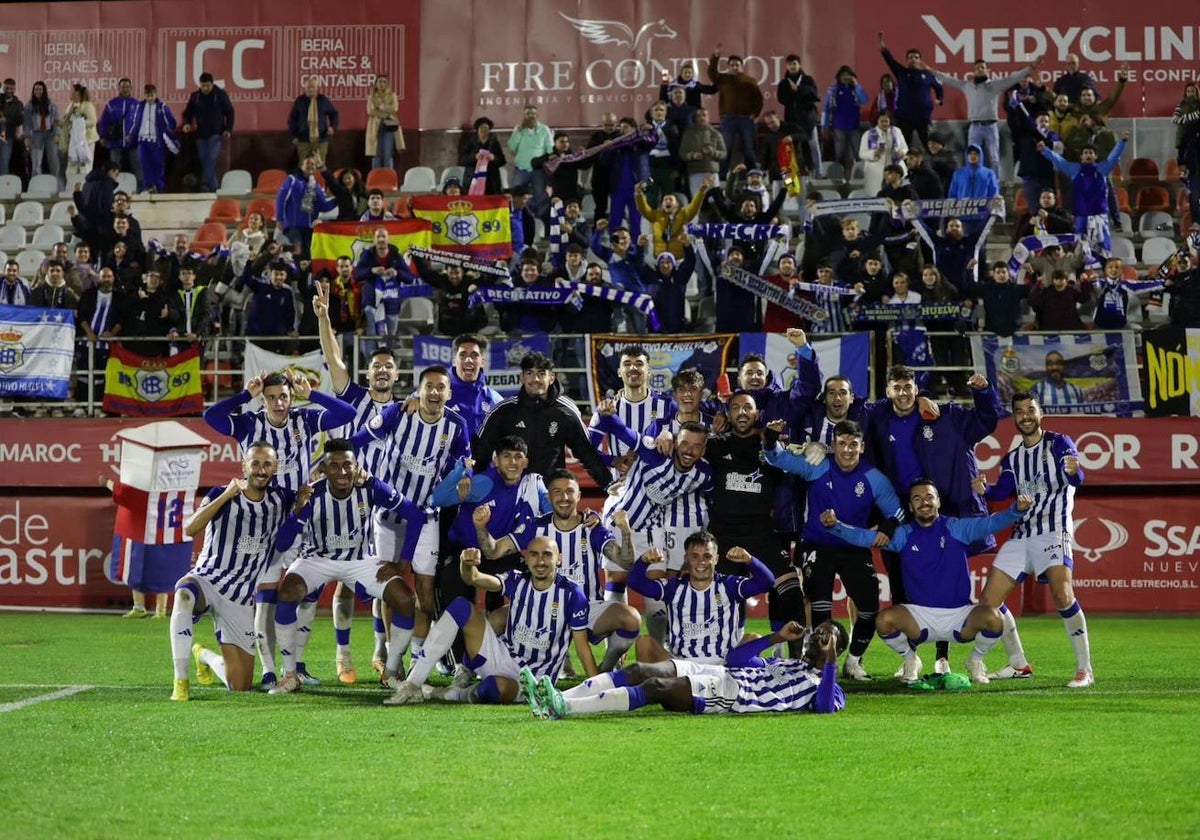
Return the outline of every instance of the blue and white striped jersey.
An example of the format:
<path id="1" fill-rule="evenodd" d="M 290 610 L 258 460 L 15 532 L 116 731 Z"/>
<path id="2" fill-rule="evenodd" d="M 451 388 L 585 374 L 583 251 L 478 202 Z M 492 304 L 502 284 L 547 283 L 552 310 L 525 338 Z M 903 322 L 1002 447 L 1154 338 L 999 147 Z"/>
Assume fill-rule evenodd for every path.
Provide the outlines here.
<path id="1" fill-rule="evenodd" d="M 1074 477 L 1066 475 L 1062 460 L 1068 456 L 1078 457 L 1078 450 L 1069 436 L 1045 430 L 1040 441 L 1032 446 L 1019 445 L 1004 457 L 998 482 L 987 493 L 988 499 L 1001 500 L 1023 494 L 1031 496 L 1034 500 L 1033 506 L 1015 526 L 1012 534 L 1013 538 L 1064 533 L 1074 536 L 1073 507 L 1075 488 L 1083 484 L 1084 474 L 1082 465 Z"/>
<path id="2" fill-rule="evenodd" d="M 1085 402 L 1083 394 L 1080 388 L 1072 383 L 1064 380 L 1061 385 L 1057 385 L 1048 379 L 1043 379 L 1035 383 L 1031 390 L 1035 396 L 1039 405 L 1043 408 L 1058 409 L 1069 407 L 1083 406 Z"/>
<path id="3" fill-rule="evenodd" d="M 398 491 L 419 506 L 430 509 L 434 507 L 432 497 L 434 489 L 452 470 L 460 458 L 469 455 L 469 443 L 465 423 L 459 414 L 451 409 L 445 409 L 438 420 L 429 423 L 422 419 L 418 410 L 409 416 L 398 403 L 386 408 L 379 417 L 372 419 L 353 439 L 356 446 L 365 446 L 371 441 L 382 441 L 391 452 L 391 473 L 381 476 L 392 482 Z"/>
<path id="4" fill-rule="evenodd" d="M 406 529 L 406 540 L 400 556 L 411 561 L 421 526 L 427 519 L 424 510 L 414 505 L 387 483 L 373 476 L 366 484 L 355 486 L 345 498 L 335 497 L 324 479 L 314 484 L 310 502 L 297 518 L 303 529 L 301 553 L 302 558 L 314 557 L 336 561 L 356 561 L 375 555 L 373 516 L 376 509 L 396 513 L 402 518 L 419 524 Z"/>
<path id="5" fill-rule="evenodd" d="M 350 438 L 365 429 L 370 422 L 382 416 L 384 409 L 397 402 L 378 402 L 372 399 L 370 391 L 361 385 L 352 382 L 337 396 L 356 410 L 354 420 L 335 431 L 334 437 Z M 360 447 L 356 445 L 356 456 L 359 462 L 372 475 L 391 483 L 393 479 L 394 465 L 394 448 L 388 446 L 386 441 L 372 439 Z"/>
<path id="6" fill-rule="evenodd" d="M 627 511 L 632 529 L 640 530 L 650 527 L 660 527 L 664 524 L 667 512 L 673 502 L 682 497 L 710 493 L 714 487 L 711 467 L 703 460 L 698 461 L 687 471 L 677 471 L 674 458 L 659 454 L 647 439 L 643 438 L 638 447 L 638 457 L 626 475 L 621 493 L 611 505 L 606 505 L 605 514 L 609 519 L 618 510 Z"/>
<path id="7" fill-rule="evenodd" d="M 673 401 L 668 395 L 651 392 L 644 399 L 635 402 L 621 395 L 616 398 L 617 411 L 616 416 L 623 422 L 625 426 L 639 434 L 645 433 L 648 427 L 656 421 L 668 420 L 674 416 L 675 406 Z M 600 426 L 600 415 L 596 412 L 591 418 L 587 431 L 589 439 L 598 450 L 603 445 L 607 452 L 614 457 L 620 457 L 631 451 L 631 446 L 615 434 L 605 432 Z"/>
<path id="8" fill-rule="evenodd" d="M 812 709 L 822 677 L 822 672 L 801 660 L 768 658 L 763 667 L 735 668 L 729 669 L 729 673 L 738 685 L 738 697 L 726 710 L 737 713 L 803 711 Z M 844 708 L 845 696 L 838 691 L 835 701 L 835 710 Z"/>
<path id="9" fill-rule="evenodd" d="M 619 537 L 600 521 L 586 518 L 579 524 L 568 530 L 561 530 L 554 523 L 554 513 L 538 517 L 528 538 L 517 542 L 523 551 L 535 536 L 551 537 L 557 544 L 561 559 L 560 574 L 581 588 L 589 601 L 601 601 L 603 597 L 600 573 L 604 546 L 611 541 L 620 543 Z M 588 526 L 589 520 L 595 524 Z"/>
<path id="10" fill-rule="evenodd" d="M 252 604 L 258 579 L 266 568 L 274 553 L 276 537 L 295 498 L 293 492 L 272 484 L 267 490 L 263 500 L 254 502 L 241 493 L 226 503 L 205 528 L 202 544 L 196 565 L 191 573 L 201 576 L 212 583 L 221 594 L 235 603 L 246 605 Z M 206 495 L 202 506 L 210 503 L 224 492 L 224 487 L 215 487 Z"/>
<path id="11" fill-rule="evenodd" d="M 569 652 L 573 632 L 588 629 L 589 603 L 580 587 L 559 574 L 545 591 L 538 591 L 534 586 L 529 572 L 513 570 L 501 576 L 503 591 L 509 602 L 509 612 L 505 630 L 501 638 L 518 663 L 531 669 L 536 676 L 548 675 L 556 678 Z"/>

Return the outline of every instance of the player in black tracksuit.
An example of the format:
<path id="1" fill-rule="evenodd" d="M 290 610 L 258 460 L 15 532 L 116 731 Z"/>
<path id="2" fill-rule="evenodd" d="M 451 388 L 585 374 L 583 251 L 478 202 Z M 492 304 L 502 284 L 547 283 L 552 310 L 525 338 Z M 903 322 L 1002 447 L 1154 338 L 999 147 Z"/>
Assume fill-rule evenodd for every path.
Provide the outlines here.
<path id="1" fill-rule="evenodd" d="M 775 586 L 768 594 L 768 615 L 773 630 L 783 627 L 789 620 L 804 624 L 804 607 L 801 583 L 795 569 L 791 567 L 787 544 L 772 526 L 772 511 L 776 497 L 776 486 L 785 476 L 761 461 L 762 444 L 760 432 L 756 427 L 758 412 L 753 395 L 737 391 L 726 405 L 731 431 L 709 438 L 705 456 L 714 473 L 714 487 L 709 508 L 709 528 L 724 551 L 738 545 L 762 561 L 776 576 Z M 744 574 L 744 566 L 721 559 L 717 571 L 729 574 Z"/>

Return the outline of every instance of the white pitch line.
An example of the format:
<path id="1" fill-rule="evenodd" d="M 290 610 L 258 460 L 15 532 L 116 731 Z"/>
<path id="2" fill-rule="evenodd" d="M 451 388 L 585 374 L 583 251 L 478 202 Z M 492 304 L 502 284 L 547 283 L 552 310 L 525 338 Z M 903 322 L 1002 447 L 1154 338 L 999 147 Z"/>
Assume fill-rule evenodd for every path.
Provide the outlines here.
<path id="1" fill-rule="evenodd" d="M 0 714 L 17 711 L 39 703 L 62 699 L 91 689 L 94 686 L 84 685 L 67 687 L 52 693 L 32 697 L 22 700 L 4 704 L 0 704 Z"/>

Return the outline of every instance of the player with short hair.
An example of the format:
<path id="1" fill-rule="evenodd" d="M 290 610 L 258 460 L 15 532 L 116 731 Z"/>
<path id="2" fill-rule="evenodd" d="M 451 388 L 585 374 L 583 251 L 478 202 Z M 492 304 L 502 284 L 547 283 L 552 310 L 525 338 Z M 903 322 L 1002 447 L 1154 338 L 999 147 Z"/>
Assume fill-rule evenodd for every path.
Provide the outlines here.
<path id="1" fill-rule="evenodd" d="M 1031 573 L 1039 582 L 1047 583 L 1077 658 L 1077 671 L 1067 688 L 1084 688 L 1094 684 L 1086 619 L 1072 588 L 1073 505 L 1076 488 L 1083 484 L 1084 474 L 1075 443 L 1066 435 L 1042 429 L 1042 412 L 1035 396 L 1026 390 L 1012 394 L 1012 418 L 1023 441 L 1003 458 L 998 484 L 986 491 L 988 500 L 1004 500 L 1016 494 L 1032 496 L 1034 505 L 996 555 L 980 600 L 984 605 L 998 609 L 1013 587 Z M 1008 665 L 989 676 L 994 679 L 1027 677 L 1032 675 L 1011 614 L 1005 624 L 1004 642 L 1009 656 Z"/>
<path id="2" fill-rule="evenodd" d="M 485 335 L 463 334 L 454 338 L 452 343 L 453 355 L 451 382 L 451 395 L 449 406 L 457 411 L 466 423 L 469 440 L 473 440 L 489 411 L 505 399 L 502 395 L 487 384 L 486 369 L 488 341 Z"/>
<path id="3" fill-rule="evenodd" d="M 527 669 L 520 674 L 522 688 L 536 718 L 560 719 L 573 715 L 617 711 L 631 711 L 651 703 L 660 703 L 665 710 L 701 714 L 806 711 L 831 714 L 845 708 L 845 696 L 837 681 L 837 656 L 847 647 L 848 635 L 838 622 L 828 621 L 814 628 L 805 643 L 802 659 L 759 658 L 759 654 L 773 645 L 798 642 L 806 637 L 804 627 L 795 621 L 768 636 L 745 642 L 731 652 L 727 667 L 672 660 L 658 663 L 637 663 L 629 669 L 596 676 L 565 692 L 559 692 L 547 679 L 537 679 Z"/>
<path id="4" fill-rule="evenodd" d="M 625 426 L 639 434 L 643 433 L 652 422 L 658 420 L 668 420 L 674 415 L 674 409 L 670 398 L 663 394 L 655 393 L 650 390 L 648 381 L 650 372 L 649 355 L 643 345 L 627 345 L 620 350 L 617 374 L 623 385 L 622 389 L 615 395 L 616 413 Z M 615 461 L 621 459 L 631 464 L 636 445 L 630 446 L 620 436 L 601 430 L 599 414 L 593 414 L 588 427 L 588 439 L 598 448 L 603 447 Z"/>
<path id="5" fill-rule="evenodd" d="M 511 703 L 518 697 L 520 668 L 529 668 L 533 674 L 553 680 L 561 669 L 572 643 L 589 678 L 599 673 L 587 638 L 588 602 L 581 588 L 559 573 L 559 554 L 553 538 L 536 536 L 528 545 L 525 570 L 510 570 L 497 577 L 479 572 L 481 553 L 477 548 L 464 549 L 460 557 L 460 573 L 467 587 L 478 587 L 505 596 L 510 602 L 504 633 L 497 635 L 483 613 L 464 598 L 454 599 L 432 629 L 422 652 L 412 664 L 410 675 L 384 703 L 391 706 L 423 702 L 427 693 L 421 690 L 435 662 L 448 651 L 455 636 L 462 629 L 467 655 L 466 664 L 482 678 L 479 685 L 469 688 L 455 686 L 427 690 L 430 698 L 458 702 Z"/>
<path id="6" fill-rule="evenodd" d="M 247 381 L 245 389 L 208 407 L 203 414 L 204 420 L 219 433 L 235 438 L 245 448 L 250 441 L 265 441 L 272 446 L 277 454 L 279 466 L 275 478 L 276 483 L 293 493 L 312 475 L 313 457 L 319 445 L 319 434 L 342 426 L 354 419 L 354 409 L 339 399 L 315 390 L 305 375 L 299 372 L 277 372 L 268 374 L 264 371 Z M 262 669 L 262 689 L 268 690 L 275 685 L 275 618 L 276 592 L 281 569 L 289 558 L 279 553 L 265 570 L 256 596 L 255 629 L 258 634 L 258 653 Z M 233 413 L 260 396 L 264 405 L 263 409 Z M 293 398 L 311 401 L 315 407 L 293 407 Z"/>
<path id="7" fill-rule="evenodd" d="M 666 618 L 666 629 L 664 641 L 648 636 L 637 639 L 636 655 L 639 662 L 661 661 L 670 658 L 717 664 L 724 663 L 727 653 L 742 640 L 745 619 L 744 600 L 771 590 L 776 576 L 765 564 L 740 547 L 733 547 L 725 554 L 729 562 L 748 568 L 749 576 L 718 573 L 717 565 L 721 555 L 716 538 L 709 532 L 701 530 L 690 535 L 685 541 L 683 575 L 662 580 L 649 579 L 648 572 L 661 558 L 658 550 L 653 548 L 639 557 L 629 576 L 630 587 L 650 602 L 662 603 Z"/>
<path id="8" fill-rule="evenodd" d="M 213 488 L 183 527 L 188 538 L 205 534 L 196 566 L 177 583 L 170 621 L 171 643 L 174 665 L 173 701 L 189 701 L 188 658 L 195 657 L 199 684 L 208 686 L 217 677 L 232 691 L 250 691 L 253 678 L 253 658 L 257 640 L 254 601 L 256 585 L 273 556 L 276 538 L 295 493 L 274 483 L 278 465 L 277 453 L 268 442 L 259 440 L 246 445 L 241 478 L 232 479 L 225 488 Z M 192 626 L 205 613 L 211 611 L 221 649 L 220 656 L 194 642 Z"/>
<path id="9" fill-rule="evenodd" d="M 901 566 L 909 601 L 882 610 L 875 619 L 879 637 L 904 660 L 900 680 L 910 683 L 920 680 L 922 663 L 915 649 L 924 641 L 976 642 L 966 660 L 966 669 L 973 683 L 990 682 L 982 659 L 1002 634 L 1003 622 L 997 609 L 972 602 L 972 587 L 968 557 L 969 547 L 984 534 L 998 532 L 1020 521 L 1032 504 L 1032 498 L 1022 495 L 1010 509 L 985 517 L 956 518 L 940 516 L 940 499 L 935 483 L 922 477 L 911 485 L 908 497 L 915 522 L 899 525 L 886 548 L 904 557 Z M 843 541 L 865 548 L 875 545 L 876 532 L 839 523 L 834 509 L 821 513 L 821 522 Z"/>
<path id="10" fill-rule="evenodd" d="M 309 593 L 321 590 L 327 582 L 336 580 L 388 604 L 392 610 L 392 639 L 386 663 L 387 674 L 400 673 L 400 659 L 413 632 L 415 605 L 413 593 L 400 576 L 380 575 L 381 561 L 375 552 L 374 527 L 378 511 L 388 511 L 405 520 L 407 538 L 398 556 L 407 559 L 415 549 L 427 513 L 387 483 L 363 470 L 355 460 L 351 440 L 335 439 L 327 442 L 321 470 L 324 477 L 313 485 L 302 486 L 277 542 L 281 550 L 287 550 L 301 536 L 300 557 L 289 568 L 278 592 L 277 633 L 285 674 L 271 694 L 293 693 L 303 685 L 297 672 L 297 603 Z"/>

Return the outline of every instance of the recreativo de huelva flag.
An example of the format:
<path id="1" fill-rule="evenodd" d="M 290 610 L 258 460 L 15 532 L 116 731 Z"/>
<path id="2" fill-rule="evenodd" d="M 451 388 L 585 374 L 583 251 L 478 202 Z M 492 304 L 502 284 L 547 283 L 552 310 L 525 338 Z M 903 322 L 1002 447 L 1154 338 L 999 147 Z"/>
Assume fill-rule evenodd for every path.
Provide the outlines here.
<path id="1" fill-rule="evenodd" d="M 507 196 L 473 195 L 450 196 L 436 195 L 413 196 L 411 206 L 414 216 L 432 223 L 431 248 L 464 254 L 482 260 L 507 259 L 512 256 L 512 237 L 510 219 L 509 200 Z"/>
<path id="2" fill-rule="evenodd" d="M 388 231 L 390 244 L 395 245 L 403 255 L 412 246 L 427 248 L 431 246 L 431 222 L 421 219 L 402 219 L 377 222 L 357 221 L 321 222 L 314 226 L 311 248 L 313 276 L 325 270 L 332 276 L 336 273 L 336 260 L 341 256 L 349 256 L 356 264 L 362 252 L 374 247 L 374 237 L 376 229 L 383 228 Z"/>
<path id="3" fill-rule="evenodd" d="M 111 347 L 105 375 L 105 391 L 102 406 L 105 412 L 130 416 L 161 417 L 199 414 L 203 409 L 202 385 L 200 375 L 200 353 L 197 345 L 164 359 L 143 357 L 115 343 Z"/>

